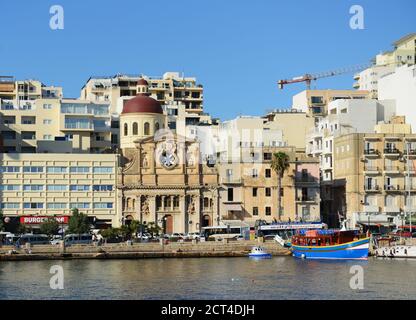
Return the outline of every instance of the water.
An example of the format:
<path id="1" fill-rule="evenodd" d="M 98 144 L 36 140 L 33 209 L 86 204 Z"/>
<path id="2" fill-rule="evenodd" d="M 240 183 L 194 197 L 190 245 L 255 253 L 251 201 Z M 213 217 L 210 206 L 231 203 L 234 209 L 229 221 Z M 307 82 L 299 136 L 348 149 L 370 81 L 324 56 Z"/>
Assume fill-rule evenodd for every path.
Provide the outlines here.
<path id="1" fill-rule="evenodd" d="M 413 299 L 416 293 L 416 260 L 383 260 L 371 259 L 367 262 L 334 262 L 299 260 L 290 257 L 276 257 L 272 259 L 257 261 L 246 258 L 165 259 L 131 260 L 77 260 L 55 261 L 0 262 L 0 299 L 210 299 L 278 299 Z M 49 285 L 50 267 L 57 264 L 64 268 L 64 290 L 52 290 Z M 354 290 L 350 289 L 350 266 L 359 264 L 364 269 L 364 290 Z"/>

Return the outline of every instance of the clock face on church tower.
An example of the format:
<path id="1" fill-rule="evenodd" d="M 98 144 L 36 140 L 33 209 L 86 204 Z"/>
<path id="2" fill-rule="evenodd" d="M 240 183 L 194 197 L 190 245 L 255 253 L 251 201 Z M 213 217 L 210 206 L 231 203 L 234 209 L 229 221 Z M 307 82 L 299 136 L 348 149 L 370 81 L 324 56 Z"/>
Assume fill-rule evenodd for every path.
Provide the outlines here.
<path id="1" fill-rule="evenodd" d="M 169 152 L 165 150 L 165 151 L 162 152 L 160 156 L 160 161 L 161 165 L 167 169 L 172 169 L 177 165 L 178 161 L 178 159 L 175 153 L 171 152 Z"/>

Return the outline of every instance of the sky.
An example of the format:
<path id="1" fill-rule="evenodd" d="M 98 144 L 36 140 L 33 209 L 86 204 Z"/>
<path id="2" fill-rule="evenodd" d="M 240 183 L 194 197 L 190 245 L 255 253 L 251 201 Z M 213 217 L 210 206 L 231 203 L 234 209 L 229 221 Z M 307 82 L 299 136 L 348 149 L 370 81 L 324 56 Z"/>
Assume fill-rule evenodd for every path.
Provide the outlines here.
<path id="1" fill-rule="evenodd" d="M 259 0 L 255 1 L 235 0 L 161 0 L 155 1 L 127 0 L 123 1 L 93 0 L 76 1 L 72 0 L 0 1 L 0 75 L 12 75 L 19 79 L 37 79 L 48 85 L 63 86 L 64 97 L 79 97 L 80 90 L 88 78 L 95 75 L 113 75 L 117 73 L 141 74 L 159 76 L 168 71 L 177 71 L 196 78 L 198 82 L 204 85 L 204 110 L 214 116 L 226 120 L 241 115 L 262 115 L 266 110 L 290 107 L 293 95 L 307 88 L 303 83 L 287 86 L 283 91 L 277 88 L 277 81 L 309 73 L 317 73 L 366 63 L 377 54 L 390 49 L 394 41 L 411 32 L 416 32 L 416 0 L 379 1 L 375 0 Z M 351 89 L 353 82 L 352 74 L 317 80 L 311 88 L 326 89 Z M 49 12 L 51 5 L 61 5 L 64 10 L 64 30 L 52 30 L 49 25 L 52 16 Z M 354 4 L 364 8 L 364 30 L 354 30 L 350 28 L 350 8 Z"/>

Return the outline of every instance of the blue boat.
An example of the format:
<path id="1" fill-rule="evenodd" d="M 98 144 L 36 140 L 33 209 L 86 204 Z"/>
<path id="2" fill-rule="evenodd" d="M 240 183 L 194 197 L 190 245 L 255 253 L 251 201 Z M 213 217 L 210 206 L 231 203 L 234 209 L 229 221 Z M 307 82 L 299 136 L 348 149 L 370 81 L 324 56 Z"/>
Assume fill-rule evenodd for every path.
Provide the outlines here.
<path id="1" fill-rule="evenodd" d="M 368 260 L 368 255 L 370 238 L 369 238 L 355 230 L 339 231 L 341 230 L 311 230 L 303 233 L 301 232 L 292 238 L 292 252 L 294 257 L 306 259 L 317 259 L 340 260 L 350 259 L 355 260 Z"/>

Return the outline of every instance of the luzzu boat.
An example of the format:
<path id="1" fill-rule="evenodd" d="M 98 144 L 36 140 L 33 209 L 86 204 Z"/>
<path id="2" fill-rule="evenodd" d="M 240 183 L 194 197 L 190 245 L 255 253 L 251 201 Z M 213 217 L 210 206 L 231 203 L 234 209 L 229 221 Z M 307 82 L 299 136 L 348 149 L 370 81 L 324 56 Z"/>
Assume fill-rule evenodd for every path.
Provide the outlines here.
<path id="1" fill-rule="evenodd" d="M 341 259 L 366 260 L 368 259 L 369 246 L 370 239 L 356 230 L 310 230 L 306 231 L 301 231 L 292 237 L 292 252 L 294 257 L 306 259 L 326 259 L 337 260 Z"/>

